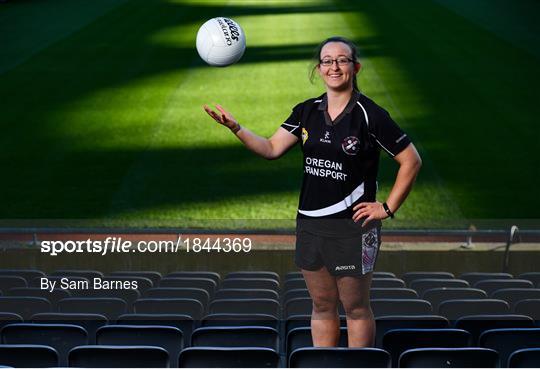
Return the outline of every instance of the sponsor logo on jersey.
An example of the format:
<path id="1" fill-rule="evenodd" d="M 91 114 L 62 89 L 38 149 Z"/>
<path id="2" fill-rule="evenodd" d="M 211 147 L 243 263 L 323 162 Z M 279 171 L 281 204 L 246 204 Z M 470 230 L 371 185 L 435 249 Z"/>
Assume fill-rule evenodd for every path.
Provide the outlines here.
<path id="1" fill-rule="evenodd" d="M 325 143 L 331 144 L 330 135 L 329 131 L 326 131 L 323 138 L 320 138 L 320 142 Z"/>
<path id="2" fill-rule="evenodd" d="M 360 141 L 357 137 L 353 136 L 350 136 L 345 138 L 342 142 L 342 148 L 345 153 L 349 155 L 357 155 L 360 149 Z"/>
<path id="3" fill-rule="evenodd" d="M 304 145 L 307 140 L 309 135 L 308 136 L 308 131 L 304 128 L 302 128 L 302 132 L 301 137 L 302 135 L 302 141 Z"/>
<path id="4" fill-rule="evenodd" d="M 335 271 L 351 270 L 355 270 L 356 268 L 356 266 L 354 265 L 344 265 L 342 266 L 337 266 L 335 267 Z"/>

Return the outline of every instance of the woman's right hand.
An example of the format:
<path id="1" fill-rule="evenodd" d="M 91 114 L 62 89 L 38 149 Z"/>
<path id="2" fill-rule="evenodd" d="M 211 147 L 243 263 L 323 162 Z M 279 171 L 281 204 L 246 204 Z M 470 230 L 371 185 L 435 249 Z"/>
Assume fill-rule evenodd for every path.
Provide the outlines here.
<path id="1" fill-rule="evenodd" d="M 220 105 L 216 103 L 216 108 L 219 112 L 219 113 L 213 110 L 207 105 L 205 104 L 203 107 L 210 117 L 211 117 L 217 122 L 222 125 L 223 125 L 233 131 L 239 130 L 240 126 L 234 117 Z"/>

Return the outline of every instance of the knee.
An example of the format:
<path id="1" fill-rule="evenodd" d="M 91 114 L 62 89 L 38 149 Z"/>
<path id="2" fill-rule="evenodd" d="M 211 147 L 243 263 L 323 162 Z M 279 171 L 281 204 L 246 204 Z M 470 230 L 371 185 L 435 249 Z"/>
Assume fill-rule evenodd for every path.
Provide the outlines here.
<path id="1" fill-rule="evenodd" d="M 349 319 L 358 320 L 373 319 L 373 314 L 370 305 L 369 301 L 357 300 L 352 302 L 346 301 L 342 301 L 343 307 L 346 315 Z"/>
<path id="2" fill-rule="evenodd" d="M 312 296 L 313 304 L 313 308 L 314 312 L 320 313 L 327 312 L 336 312 L 337 310 L 338 301 L 339 301 L 337 296 L 333 296 L 330 294 L 319 294 L 321 295 Z"/>

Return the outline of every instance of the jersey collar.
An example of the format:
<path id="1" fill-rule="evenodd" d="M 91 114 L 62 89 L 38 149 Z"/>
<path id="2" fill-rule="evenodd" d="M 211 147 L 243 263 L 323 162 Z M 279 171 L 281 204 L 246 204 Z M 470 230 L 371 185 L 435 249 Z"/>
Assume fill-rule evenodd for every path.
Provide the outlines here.
<path id="1" fill-rule="evenodd" d="M 343 117 L 351 112 L 355 106 L 361 95 L 360 92 L 353 89 L 350 100 L 342 112 L 336 117 L 334 121 L 331 120 L 327 112 L 327 108 L 328 104 L 327 96 L 326 92 L 322 97 L 322 100 L 318 107 L 318 110 L 324 111 L 325 121 L 327 125 L 336 125 Z"/>

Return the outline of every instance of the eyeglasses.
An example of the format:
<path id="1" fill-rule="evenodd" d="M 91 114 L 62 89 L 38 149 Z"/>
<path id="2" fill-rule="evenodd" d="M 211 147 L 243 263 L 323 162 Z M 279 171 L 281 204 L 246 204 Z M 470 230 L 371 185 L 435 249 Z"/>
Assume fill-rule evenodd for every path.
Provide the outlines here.
<path id="1" fill-rule="evenodd" d="M 339 57 L 335 59 L 329 58 L 325 58 L 320 60 L 320 65 L 325 67 L 329 67 L 333 65 L 334 61 L 335 62 L 340 66 L 345 66 L 351 62 L 353 62 L 353 59 L 346 57 Z"/>

